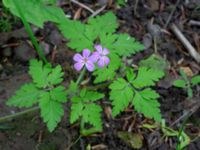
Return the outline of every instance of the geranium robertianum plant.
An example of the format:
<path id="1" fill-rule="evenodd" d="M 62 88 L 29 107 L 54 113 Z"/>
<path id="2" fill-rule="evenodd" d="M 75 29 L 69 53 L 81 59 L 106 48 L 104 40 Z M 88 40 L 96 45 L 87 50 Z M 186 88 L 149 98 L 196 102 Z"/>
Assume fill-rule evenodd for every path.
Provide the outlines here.
<path id="1" fill-rule="evenodd" d="M 16 0 L 16 2 L 20 2 L 20 7 L 26 7 L 21 11 L 25 14 L 24 18 L 33 24 L 39 27 L 42 27 L 44 22 L 51 21 L 55 23 L 63 34 L 69 41 L 66 46 L 77 52 L 73 57 L 74 65 L 74 69 L 81 73 L 76 82 L 70 81 L 69 87 L 62 86 L 61 83 L 64 79 L 62 70 L 60 64 L 54 68 L 49 64 L 38 60 L 31 60 L 30 62 L 29 73 L 34 81 L 24 85 L 17 91 L 15 95 L 8 100 L 7 104 L 11 106 L 24 107 L 30 107 L 34 105 L 38 105 L 40 109 L 42 118 L 47 125 L 49 131 L 53 131 L 59 122 L 64 113 L 63 103 L 70 101 L 70 124 L 80 120 L 80 129 L 82 134 L 86 135 L 94 132 L 98 132 L 102 131 L 102 107 L 99 102 L 103 100 L 109 100 L 112 105 L 112 114 L 114 118 L 131 104 L 138 113 L 143 113 L 145 117 L 152 118 L 156 121 L 160 122 L 162 117 L 159 109 L 160 103 L 156 100 L 159 98 L 159 94 L 150 87 L 154 86 L 158 80 L 164 76 L 164 72 L 148 67 L 144 67 L 132 68 L 122 61 L 122 57 L 124 58 L 129 57 L 144 49 L 143 45 L 127 34 L 117 32 L 118 25 L 116 17 L 112 12 L 108 12 L 103 15 L 88 19 L 87 23 L 83 24 L 83 22 L 71 20 L 66 18 L 62 10 L 55 6 L 55 1 L 49 0 Z M 94 79 L 89 86 L 94 86 L 103 82 L 110 84 L 102 91 L 96 90 L 92 90 L 86 86 L 82 87 L 78 85 L 86 73 L 94 77 Z M 3 0 L 4 4 L 10 9 L 12 13 L 20 17 L 20 15 L 16 9 L 15 5 L 12 0 Z M 30 12 L 28 8 L 35 9 Z M 109 97 L 105 94 L 109 92 Z M 39 16 L 39 18 L 35 18 L 35 16 Z"/>

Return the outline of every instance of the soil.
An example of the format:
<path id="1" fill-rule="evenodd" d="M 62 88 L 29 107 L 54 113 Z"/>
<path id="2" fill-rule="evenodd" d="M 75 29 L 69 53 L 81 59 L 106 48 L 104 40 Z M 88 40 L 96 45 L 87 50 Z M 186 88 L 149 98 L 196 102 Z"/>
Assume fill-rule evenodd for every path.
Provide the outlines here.
<path id="1" fill-rule="evenodd" d="M 136 0 L 128 0 L 127 5 L 123 7 L 117 7 L 112 0 L 107 0 L 111 3 L 101 13 L 111 10 L 116 14 L 120 24 L 119 33 L 128 33 L 133 36 L 138 40 L 143 42 L 146 47 L 145 51 L 131 57 L 132 63 L 137 66 L 140 60 L 148 57 L 155 52 L 154 43 L 151 38 L 157 36 L 157 52 L 168 61 L 169 67 L 167 70 L 167 76 L 159 82 L 156 90 L 160 95 L 159 101 L 161 105 L 161 111 L 167 125 L 173 125 L 172 128 L 178 131 L 182 125 L 183 119 L 174 124 L 173 123 L 185 113 L 189 110 L 193 110 L 195 105 L 199 104 L 200 96 L 200 86 L 194 87 L 194 98 L 188 101 L 187 94 L 185 91 L 172 86 L 172 82 L 178 75 L 179 68 L 185 69 L 188 75 L 194 75 L 199 74 L 200 66 L 190 55 L 181 42 L 175 37 L 170 29 L 171 23 L 175 23 L 196 49 L 200 53 L 200 33 L 199 26 L 190 24 L 190 20 L 199 20 L 200 16 L 200 0 L 180 1 L 180 2 L 170 20 L 168 28 L 164 27 L 177 0 L 170 0 L 163 1 L 155 0 L 140 0 L 136 8 L 135 6 Z M 105 111 L 103 115 L 104 124 L 104 128 L 103 132 L 84 137 L 79 137 L 79 124 L 69 125 L 69 115 L 68 104 L 66 104 L 65 111 L 65 115 L 61 122 L 53 133 L 49 133 L 38 112 L 27 114 L 4 123 L 0 123 L 0 150 L 65 150 L 69 149 L 74 150 L 129 150 L 133 149 L 120 139 L 118 135 L 119 131 L 130 131 L 137 134 L 142 137 L 143 145 L 141 150 L 172 150 L 176 148 L 177 142 L 177 137 L 163 137 L 162 130 L 152 129 L 147 129 L 140 127 L 145 123 L 153 124 L 152 120 L 148 119 L 137 113 L 130 107 L 122 114 L 113 120 L 105 114 L 110 108 L 109 101 L 105 99 L 101 104 Z M 29 82 L 30 78 L 27 73 L 28 67 L 28 60 L 37 57 L 32 47 L 28 41 L 29 39 L 20 21 L 18 20 L 12 30 L 0 33 L 0 116 L 3 116 L 21 111 L 23 110 L 5 105 L 6 100 L 23 84 Z M 39 29 L 33 26 L 35 34 L 45 50 L 46 56 L 52 64 L 61 64 L 65 73 L 65 81 L 64 85 L 67 85 L 69 81 L 78 75 L 73 69 L 71 59 L 74 53 L 65 44 L 65 40 L 54 25 L 50 23 L 46 23 L 44 29 Z M 200 150 L 200 130 L 199 126 L 200 120 L 200 112 L 198 108 L 192 114 L 187 121 L 185 127 L 185 132 L 191 139 L 191 143 L 184 149 L 189 150 Z M 74 16 L 79 10 L 80 6 L 73 4 L 69 8 L 69 4 L 61 0 L 59 4 L 65 9 L 66 14 Z M 99 1 L 93 1 L 87 0 L 82 2 L 93 9 L 97 9 Z M 85 20 L 90 14 L 84 9 L 82 9 L 78 19 Z"/>

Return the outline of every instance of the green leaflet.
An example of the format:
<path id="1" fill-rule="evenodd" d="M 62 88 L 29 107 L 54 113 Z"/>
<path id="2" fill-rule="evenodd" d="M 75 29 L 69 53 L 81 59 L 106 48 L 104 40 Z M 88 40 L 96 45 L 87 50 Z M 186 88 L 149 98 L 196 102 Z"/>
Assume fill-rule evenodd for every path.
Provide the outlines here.
<path id="1" fill-rule="evenodd" d="M 173 83 L 174 86 L 181 88 L 186 88 L 186 83 L 187 85 L 186 81 L 179 79 L 180 80 L 175 80 Z"/>
<path id="2" fill-rule="evenodd" d="M 127 82 L 122 78 L 118 78 L 117 80 L 112 83 L 109 87 L 111 90 L 110 95 L 110 99 L 112 102 L 113 107 L 112 112 L 112 114 L 114 117 L 124 110 L 124 109 L 128 107 L 129 103 L 133 100 L 133 96 L 134 92 L 131 88 L 132 87 L 129 87 Z"/>
<path id="3" fill-rule="evenodd" d="M 109 67 L 100 68 L 102 69 L 98 69 L 92 73 L 94 74 L 92 75 L 96 76 L 95 81 L 94 79 L 94 83 L 99 83 L 104 81 L 113 80 L 116 74 L 117 69 L 121 66 L 121 59 L 115 54 L 111 54 L 107 56 L 109 57 L 111 61 L 109 65 L 107 66 Z"/>
<path id="4" fill-rule="evenodd" d="M 97 37 L 101 34 L 103 33 L 105 34 L 110 33 L 114 33 L 118 27 L 117 19 L 115 15 L 111 12 L 109 12 L 101 16 L 98 16 L 94 18 L 89 18 L 88 23 L 88 27 L 92 30 L 90 31 L 94 31 L 93 35 L 96 37 Z"/>
<path id="5" fill-rule="evenodd" d="M 34 104 L 38 102 L 38 97 L 40 93 L 40 91 L 36 88 L 34 84 L 30 83 L 26 84 L 25 84 L 17 91 L 16 91 L 15 95 L 10 98 L 6 103 L 6 104 L 10 106 L 25 107 L 30 107 Z"/>
<path id="6" fill-rule="evenodd" d="M 60 23 L 60 21 L 66 19 L 64 12 L 60 8 L 55 6 L 56 1 L 54 0 L 15 0 L 16 2 L 20 4 L 21 9 L 26 19 L 33 24 L 37 26 L 42 28 L 45 21 L 50 21 L 57 23 Z M 14 4 L 13 0 L 3 0 L 4 5 L 15 15 L 19 17 L 21 17 L 20 16 Z"/>
<path id="7" fill-rule="evenodd" d="M 89 18 L 89 19 L 87 24 L 83 24 L 79 21 L 63 20 L 62 23 L 60 23 L 58 27 L 66 38 L 70 40 L 69 41 L 67 44 L 70 48 L 74 49 L 78 52 L 80 52 L 84 49 L 89 49 L 93 51 L 94 47 L 94 42 L 98 37 L 101 33 L 113 33 L 116 29 L 118 26 L 115 15 L 111 12 L 109 12 L 105 14 L 104 15 L 95 17 L 96 18 Z"/>
<path id="8" fill-rule="evenodd" d="M 195 75 L 197 76 L 192 77 L 191 82 L 193 86 L 194 86 L 200 83 L 200 75 Z"/>
<path id="9" fill-rule="evenodd" d="M 145 67 L 139 67 L 136 79 L 135 79 L 130 83 L 134 84 L 132 85 L 138 88 L 146 87 L 147 86 L 151 86 L 155 85 L 156 80 L 157 81 L 164 76 L 164 72 L 162 71 L 155 70 L 151 68 Z"/>
<path id="10" fill-rule="evenodd" d="M 129 56 L 136 53 L 141 51 L 144 50 L 144 46 L 133 38 L 134 37 L 131 37 L 127 34 L 118 34 L 117 37 L 116 41 L 112 44 L 111 52 L 112 51 L 116 53 L 121 56 Z"/>
<path id="11" fill-rule="evenodd" d="M 133 38 L 134 37 L 131 37 L 127 34 L 109 34 L 103 32 L 103 33 L 100 34 L 100 40 L 102 45 L 107 48 L 113 53 L 115 53 L 120 56 L 131 56 L 131 55 L 141 51 L 144 50 L 144 46 Z"/>
<path id="12" fill-rule="evenodd" d="M 169 64 L 165 59 L 158 55 L 153 54 L 146 59 L 140 61 L 139 65 L 142 66 L 148 67 L 153 69 L 155 70 L 159 70 L 157 71 L 162 70 L 162 71 L 166 70 L 169 66 Z"/>
<path id="13" fill-rule="evenodd" d="M 64 74 L 61 69 L 61 66 L 59 65 L 54 68 L 49 67 L 51 66 L 45 65 L 44 65 L 42 61 L 39 61 L 34 59 L 30 61 L 29 73 L 32 77 L 33 81 L 39 89 L 40 88 L 45 88 L 49 86 L 56 85 L 62 82 L 63 80 L 63 78 L 62 78 Z"/>
<path id="14" fill-rule="evenodd" d="M 159 107 L 160 105 L 158 101 L 156 100 L 159 98 L 159 94 L 152 90 L 149 86 L 155 85 L 155 82 L 159 80 L 164 74 L 162 71 L 162 73 L 154 70 L 154 71 L 150 68 L 143 67 L 139 68 L 137 74 L 133 73 L 133 69 L 127 68 L 126 75 L 126 79 L 127 77 L 128 81 L 122 78 L 119 78 L 112 83 L 109 87 L 111 89 L 110 94 L 110 99 L 112 102 L 113 108 L 112 112 L 113 116 L 116 116 L 126 108 L 127 108 L 131 102 L 137 112 L 142 113 L 148 118 L 152 118 L 157 121 L 161 121 L 161 115 Z M 152 70 L 149 72 L 154 72 L 153 76 L 149 75 L 149 77 L 144 79 L 141 77 L 146 76 L 145 73 L 149 73 L 148 70 Z M 140 86 L 139 82 L 139 78 L 140 79 L 144 82 Z"/>
<path id="15" fill-rule="evenodd" d="M 173 82 L 173 85 L 178 88 L 181 88 L 187 91 L 187 94 L 189 98 L 192 98 L 193 96 L 193 91 L 192 87 L 193 87 L 199 84 L 200 82 L 200 75 L 193 76 L 192 78 L 189 78 L 186 73 L 182 70 L 180 70 L 180 74 L 182 78 L 183 79 L 178 79 Z"/>
<path id="16" fill-rule="evenodd" d="M 153 118 L 156 121 L 160 122 L 162 118 L 161 117 L 160 108 L 159 110 L 160 105 L 158 101 L 157 102 L 157 98 L 159 98 L 159 95 L 153 90 L 149 88 L 145 89 L 141 91 L 137 92 L 136 93 L 134 97 L 133 102 L 132 102 L 136 111 L 145 114 L 143 115 L 149 118 Z"/>
<path id="17" fill-rule="evenodd" d="M 117 0 L 117 4 L 120 6 L 126 6 L 126 4 L 125 0 Z"/>
<path id="18" fill-rule="evenodd" d="M 64 74 L 61 69 L 61 66 L 59 65 L 54 68 L 48 65 L 44 65 L 41 61 L 35 60 L 31 60 L 30 62 L 29 73 L 33 79 L 33 83 L 26 84 L 21 87 L 16 93 L 16 94 L 7 101 L 8 106 L 26 107 L 30 107 L 35 104 L 39 104 L 39 106 L 41 110 L 41 116 L 46 124 L 50 132 L 52 132 L 55 128 L 63 115 L 64 111 L 62 106 L 62 102 L 63 103 L 67 101 L 67 94 L 64 86 L 54 86 L 61 83 L 63 79 L 63 74 Z"/>
<path id="19" fill-rule="evenodd" d="M 102 110 L 100 106 L 94 103 L 96 101 L 103 98 L 104 96 L 104 94 L 103 94 L 85 89 L 83 89 L 79 92 L 81 93 L 77 96 L 73 96 L 71 100 L 72 102 L 70 117 L 70 123 L 74 123 L 76 121 L 80 118 L 81 118 L 81 123 L 83 126 L 81 126 L 81 132 L 84 132 L 88 130 L 84 128 L 84 123 L 85 124 L 88 123 L 92 125 L 93 126 L 92 129 L 94 129 L 96 131 L 100 131 L 102 130 L 102 126 L 101 115 Z"/>
<path id="20" fill-rule="evenodd" d="M 41 111 L 41 116 L 43 119 L 46 124 L 47 122 L 47 126 L 50 132 L 52 132 L 60 121 L 62 116 L 63 116 L 64 112 L 64 111 L 60 102 L 53 100 L 51 96 L 50 97 L 50 93 L 46 92 L 45 92 L 40 95 L 39 104 Z"/>

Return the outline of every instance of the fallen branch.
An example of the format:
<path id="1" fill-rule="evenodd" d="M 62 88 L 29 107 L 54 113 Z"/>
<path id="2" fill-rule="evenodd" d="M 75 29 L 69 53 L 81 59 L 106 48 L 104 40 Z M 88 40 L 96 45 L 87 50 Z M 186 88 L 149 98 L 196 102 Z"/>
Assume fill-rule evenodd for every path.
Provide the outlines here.
<path id="1" fill-rule="evenodd" d="M 171 30 L 173 31 L 176 36 L 181 42 L 189 52 L 192 57 L 199 63 L 200 63 L 200 55 L 190 43 L 183 34 L 178 28 L 175 24 L 172 24 L 171 26 Z"/>

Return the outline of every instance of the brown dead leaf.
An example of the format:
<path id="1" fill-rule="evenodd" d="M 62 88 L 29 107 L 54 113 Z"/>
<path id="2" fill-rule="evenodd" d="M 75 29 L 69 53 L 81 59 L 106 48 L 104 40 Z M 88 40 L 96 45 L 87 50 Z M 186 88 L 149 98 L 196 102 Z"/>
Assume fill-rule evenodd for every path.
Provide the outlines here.
<path id="1" fill-rule="evenodd" d="M 185 72 L 187 76 L 192 77 L 194 74 L 190 68 L 191 67 L 181 67 L 179 68 Z"/>
<path id="2" fill-rule="evenodd" d="M 73 18 L 75 20 L 76 20 L 80 19 L 82 8 L 79 8 L 76 12 Z"/>
<path id="3" fill-rule="evenodd" d="M 106 116 L 109 120 L 112 116 L 112 111 L 110 107 L 108 106 L 109 107 L 105 107 L 104 111 L 106 115 Z"/>
<path id="4" fill-rule="evenodd" d="M 152 11 L 158 11 L 159 9 L 160 4 L 159 0 L 148 0 L 148 3 Z"/>

